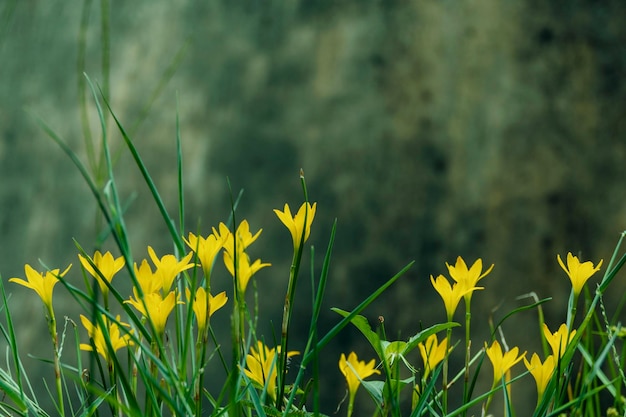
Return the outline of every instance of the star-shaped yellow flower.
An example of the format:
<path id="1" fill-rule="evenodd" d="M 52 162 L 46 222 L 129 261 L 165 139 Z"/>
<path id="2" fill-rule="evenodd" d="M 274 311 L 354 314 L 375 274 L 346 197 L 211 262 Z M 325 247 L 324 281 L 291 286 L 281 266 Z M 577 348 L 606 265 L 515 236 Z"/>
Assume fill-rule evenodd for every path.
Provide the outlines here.
<path id="1" fill-rule="evenodd" d="M 352 415 L 352 410 L 356 393 L 360 385 L 362 380 L 374 374 L 380 374 L 379 370 L 375 369 L 375 360 L 373 359 L 366 364 L 365 361 L 359 361 L 355 352 L 351 352 L 347 358 L 342 352 L 339 362 L 339 368 L 346 379 L 348 385 L 349 397 L 348 416 Z"/>
<path id="2" fill-rule="evenodd" d="M 458 283 L 451 284 L 443 275 L 439 275 L 436 280 L 435 280 L 431 274 L 431 282 L 436 291 L 437 291 L 443 300 L 446 311 L 448 321 L 452 321 L 453 316 L 460 300 L 466 293 L 479 289 L 483 289 L 483 287 L 464 288 L 466 287 Z"/>
<path id="3" fill-rule="evenodd" d="M 152 269 L 145 258 L 138 268 L 135 262 L 134 269 L 136 277 L 143 294 L 148 294 L 158 292 L 161 290 L 163 283 L 162 279 L 153 272 Z"/>
<path id="4" fill-rule="evenodd" d="M 456 264 L 453 266 L 447 263 L 446 264 L 451 278 L 460 285 L 464 289 L 473 289 L 463 296 L 469 301 L 478 282 L 479 281 L 491 272 L 494 266 L 493 264 L 484 272 L 482 272 L 482 259 L 479 257 L 469 269 L 464 260 L 459 256 L 456 261 Z"/>
<path id="5" fill-rule="evenodd" d="M 56 269 L 41 273 L 37 271 L 27 264 L 25 264 L 25 273 L 27 280 L 24 280 L 20 278 L 10 278 L 9 281 L 31 289 L 37 293 L 50 314 L 52 314 L 52 299 L 54 287 L 58 281 L 58 276 L 63 277 L 68 272 L 72 265 L 70 264 L 64 271 L 60 273 L 60 269 Z"/>
<path id="6" fill-rule="evenodd" d="M 271 266 L 271 263 L 262 263 L 260 259 L 255 260 L 251 265 L 249 256 L 244 252 L 238 250 L 237 262 L 238 266 L 237 272 L 238 290 L 243 294 L 245 291 L 249 281 L 256 272 L 265 267 Z M 226 251 L 224 253 L 224 263 L 227 269 L 233 277 L 235 276 L 234 261 L 230 252 Z"/>
<path id="7" fill-rule="evenodd" d="M 295 252 L 299 247 L 302 240 L 303 244 L 309 238 L 311 225 L 314 219 L 316 211 L 316 203 L 311 204 L 309 203 L 303 203 L 294 217 L 292 215 L 289 207 L 286 203 L 283 211 L 274 208 L 274 211 L 280 220 L 289 230 L 291 234 Z M 304 240 L 301 239 L 304 232 Z M 305 222 L 305 214 L 306 216 L 306 225 Z"/>
<path id="8" fill-rule="evenodd" d="M 425 342 L 420 342 L 418 346 L 424 365 L 424 372 L 423 379 L 425 380 L 429 374 L 446 356 L 447 338 L 444 338 L 440 344 L 436 334 L 432 334 L 427 338 Z M 450 348 L 448 352 L 452 349 Z"/>
<path id="9" fill-rule="evenodd" d="M 102 277 L 109 283 L 111 283 L 114 276 L 116 274 L 125 266 L 125 260 L 123 256 L 116 258 L 108 251 L 103 254 L 98 251 L 96 251 L 90 261 L 97 267 L 97 271 L 93 268 L 88 259 L 80 254 L 78 254 L 79 259 L 84 269 L 92 276 L 96 279 L 102 292 L 106 297 L 109 291 L 109 288 L 103 280 Z"/>
<path id="10" fill-rule="evenodd" d="M 261 233 L 263 229 L 259 229 L 259 231 L 253 235 L 250 231 L 250 227 L 248 221 L 243 219 L 237 228 L 236 232 L 237 240 L 237 251 L 244 250 L 254 243 Z M 234 250 L 234 238 L 232 233 L 227 235 L 224 245 L 224 249 L 232 255 Z"/>
<path id="11" fill-rule="evenodd" d="M 183 302 L 177 299 L 174 291 L 171 291 L 166 297 L 162 297 L 159 292 L 148 293 L 144 293 L 145 309 L 144 304 L 138 296 L 136 288 L 133 288 L 135 299 L 131 298 L 123 302 L 133 305 L 143 316 L 148 318 L 152 323 L 158 336 L 162 336 L 165 330 L 167 320 L 171 312 L 176 304 L 182 304 Z"/>
<path id="12" fill-rule="evenodd" d="M 206 292 L 205 287 L 199 287 L 197 290 L 193 300 L 193 308 L 198 324 L 199 333 L 203 333 L 206 326 L 207 318 L 210 318 L 214 313 L 225 305 L 228 299 L 225 291 L 222 292 L 214 296 Z M 187 287 L 185 290 L 188 303 L 191 299 L 191 292 Z"/>
<path id="13" fill-rule="evenodd" d="M 251 347 L 250 352 L 246 357 L 246 367 L 244 370 L 245 375 L 260 389 L 266 389 L 267 394 L 274 400 L 276 399 L 277 362 L 280 351 L 280 347 L 270 349 L 264 345 L 262 341 L 258 341 L 256 349 Z M 300 353 L 297 351 L 290 351 L 286 354 L 289 358 Z"/>
<path id="14" fill-rule="evenodd" d="M 213 266 L 215 258 L 224 245 L 230 235 L 230 232 L 226 226 L 221 222 L 219 226 L 219 231 L 213 228 L 213 233 L 204 238 L 201 236 L 197 236 L 189 232 L 188 239 L 184 239 L 186 243 L 193 252 L 194 250 L 202 266 L 205 276 L 209 276 Z"/>
<path id="15" fill-rule="evenodd" d="M 603 262 L 602 260 L 594 267 L 592 262 L 588 261 L 581 263 L 578 257 L 571 254 L 571 252 L 568 252 L 567 257 L 567 268 L 558 254 L 557 259 L 562 269 L 566 272 L 570 279 L 575 297 L 578 297 L 588 279 L 600 269 Z"/>
<path id="16" fill-rule="evenodd" d="M 156 269 L 155 275 L 162 281 L 161 287 L 164 292 L 169 292 L 176 277 L 183 271 L 194 267 L 195 263 L 190 263 L 193 253 L 188 254 L 179 261 L 173 254 L 167 254 L 160 258 L 156 254 L 151 246 L 148 246 L 149 255 Z"/>
<path id="17" fill-rule="evenodd" d="M 569 331 L 569 338 L 568 335 L 568 328 L 566 324 L 562 324 L 557 331 L 553 333 L 549 330 L 548 326 L 544 322 L 543 329 L 543 333 L 546 340 L 551 347 L 554 356 L 560 358 L 562 357 L 565 352 L 569 343 L 576 334 L 576 330 Z"/>
<path id="18" fill-rule="evenodd" d="M 539 356 L 534 352 L 529 363 L 524 357 L 525 366 L 534 378 L 536 382 L 538 397 L 538 402 L 540 401 L 545 390 L 552 377 L 556 364 L 553 355 L 549 355 L 543 363 L 541 361 Z"/>
<path id="19" fill-rule="evenodd" d="M 118 323 L 125 327 L 130 327 L 130 325 L 120 322 L 120 315 L 116 316 L 115 322 L 110 322 L 106 315 L 102 314 L 102 319 L 103 323 L 108 323 L 107 328 L 106 336 L 98 324 L 93 324 L 85 315 L 80 315 L 81 322 L 87 331 L 89 336 L 93 341 L 97 352 L 108 362 L 110 362 L 111 356 L 105 338 L 109 338 L 114 353 L 119 349 L 130 346 L 134 344 L 130 338 L 131 330 L 123 335 L 120 334 L 120 328 Z M 93 351 L 92 344 L 80 344 L 80 349 L 86 351 Z"/>
<path id="20" fill-rule="evenodd" d="M 493 343 L 491 347 L 487 347 L 487 344 L 485 343 L 486 352 L 492 364 L 494 372 L 494 384 L 500 381 L 504 376 L 506 372 L 525 357 L 526 352 L 524 352 L 518 356 L 519 348 L 515 347 L 504 354 L 499 343 L 496 339 Z"/>

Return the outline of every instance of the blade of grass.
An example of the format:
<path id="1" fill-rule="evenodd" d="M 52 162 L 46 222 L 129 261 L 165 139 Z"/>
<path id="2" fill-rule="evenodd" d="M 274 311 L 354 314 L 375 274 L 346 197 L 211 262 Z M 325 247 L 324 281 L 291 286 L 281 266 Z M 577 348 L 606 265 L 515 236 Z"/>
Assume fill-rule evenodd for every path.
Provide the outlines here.
<path id="1" fill-rule="evenodd" d="M 177 249 L 180 253 L 184 252 L 184 246 L 181 237 L 168 213 L 164 203 L 149 173 L 132 140 L 129 136 L 110 106 L 109 102 L 105 98 L 104 102 L 106 106 L 113 118 L 126 144 L 150 191 L 164 221 L 167 227 L 171 237 Z"/>

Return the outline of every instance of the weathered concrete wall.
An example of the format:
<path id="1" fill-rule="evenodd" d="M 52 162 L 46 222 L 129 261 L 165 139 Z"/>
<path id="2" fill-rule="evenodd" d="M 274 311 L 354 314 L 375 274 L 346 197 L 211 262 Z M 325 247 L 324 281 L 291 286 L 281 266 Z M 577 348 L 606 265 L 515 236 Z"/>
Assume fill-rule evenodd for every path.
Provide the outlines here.
<path id="1" fill-rule="evenodd" d="M 321 257 L 334 216 L 340 219 L 327 305 L 350 308 L 412 259 L 417 261 L 413 269 L 366 314 L 386 316 L 388 331 L 406 336 L 443 318 L 443 308 L 427 277 L 445 272 L 445 262 L 453 262 L 458 255 L 497 264 L 482 293 L 475 296 L 475 324 L 482 337 L 487 329 L 485 314 L 503 301 L 499 315 L 516 305 L 515 296 L 532 291 L 555 298 L 546 308 L 550 324 L 562 322 L 569 284 L 555 262 L 556 253 L 580 252 L 585 259 L 609 258 L 619 233 L 626 228 L 624 86 L 625 10 L 623 2 L 506 2 L 488 0 L 460 2 L 440 1 L 253 2 L 236 5 L 228 1 L 189 5 L 184 2 L 114 3 L 112 8 L 111 91 L 113 109 L 127 126 L 132 126 L 169 63 L 186 40 L 190 42 L 181 64 L 133 136 L 169 205 L 174 211 L 176 190 L 174 151 L 176 92 L 178 96 L 186 171 L 188 222 L 193 227 L 201 216 L 206 227 L 228 217 L 227 175 L 236 189 L 245 188 L 240 214 L 264 230 L 257 253 L 275 265 L 257 277 L 263 310 L 277 317 L 280 308 L 263 299 L 270 294 L 283 294 L 288 270 L 289 238 L 270 209 L 300 202 L 299 167 L 306 171 L 310 197 L 320 205 L 312 239 Z M 77 39 L 81 10 L 76 3 L 33 1 L 4 5 L 5 26 L 0 29 L 0 139 L 1 271 L 3 278 L 21 275 L 24 263 L 36 264 L 38 257 L 53 266 L 76 262 L 71 237 L 88 244 L 93 237 L 94 204 L 76 171 L 23 109 L 39 115 L 83 154 L 77 97 Z M 139 193 L 127 216 L 137 254 L 144 257 L 147 244 L 168 251 L 164 229 L 131 160 L 122 152 L 117 174 L 124 194 Z M 91 78 L 101 82 L 98 4 L 91 10 L 86 69 Z M 360 349 L 360 355 L 372 355 L 356 332 L 345 331 L 332 350 Z M 38 300 L 13 287 L 14 298 L 29 304 L 28 311 L 14 313 L 23 320 L 37 320 Z M 535 323 L 529 313 L 504 328 L 513 343 L 524 343 L 516 329 Z M 330 383 L 324 397 L 336 405 L 344 390 Z M 616 284 L 614 303 L 626 289 L 623 279 Z M 327 364 L 340 379 L 332 353 Z M 27 341 L 39 340 L 41 328 L 26 337 Z M 114 147 L 121 148 L 117 135 L 113 133 Z M 323 319 L 337 320 L 330 312 Z"/>

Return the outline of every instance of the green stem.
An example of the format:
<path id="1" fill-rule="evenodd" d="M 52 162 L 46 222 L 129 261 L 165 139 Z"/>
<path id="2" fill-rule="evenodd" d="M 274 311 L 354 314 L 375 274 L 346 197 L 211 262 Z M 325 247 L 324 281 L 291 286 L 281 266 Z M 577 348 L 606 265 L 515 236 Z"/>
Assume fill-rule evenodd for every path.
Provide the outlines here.
<path id="1" fill-rule="evenodd" d="M 302 257 L 303 248 L 305 240 L 307 224 L 309 213 L 309 203 L 307 190 L 303 172 L 301 169 L 300 174 L 300 179 L 304 195 L 305 213 L 302 228 L 302 234 L 299 242 L 296 242 L 294 236 L 294 253 L 290 270 L 289 280 L 283 313 L 283 319 L 281 329 L 281 350 L 278 354 L 278 367 L 277 371 L 278 379 L 278 393 L 276 401 L 276 405 L 279 410 L 282 410 L 283 401 L 285 390 L 287 367 L 288 351 L 288 337 L 289 325 L 295 297 L 295 289 Z"/>
<path id="2" fill-rule="evenodd" d="M 447 413 L 448 383 L 449 348 L 449 344 L 451 339 L 452 328 L 448 328 L 446 332 L 446 336 L 445 349 L 446 353 L 444 359 L 442 373 L 443 371 L 442 401 L 443 413 L 444 417 Z M 451 320 L 448 321 L 451 322 Z"/>
<path id="3" fill-rule="evenodd" d="M 464 403 L 467 403 L 469 400 L 468 395 L 469 397 L 469 363 L 471 354 L 470 350 L 471 346 L 470 336 L 471 316 L 471 297 L 465 297 L 466 311 L 465 319 L 466 323 L 465 328 L 465 360 L 464 383 L 464 391 L 463 395 Z M 463 416 L 466 416 L 467 410 L 463 411 Z"/>
<path id="4" fill-rule="evenodd" d="M 64 407 L 64 400 L 62 387 L 61 372 L 59 352 L 58 341 L 58 335 L 56 327 L 56 319 L 51 305 L 48 309 L 49 323 L 49 333 L 50 333 L 53 345 L 54 357 L 54 363 L 55 383 L 57 394 L 59 414 L 61 416 L 65 416 Z"/>
<path id="5" fill-rule="evenodd" d="M 281 349 L 279 353 L 278 374 L 279 378 L 279 394 L 276 400 L 276 405 L 278 409 L 282 409 L 282 399 L 284 395 L 285 382 L 287 366 L 287 356 L 288 334 L 289 326 L 292 310 L 292 303 L 294 298 L 295 288 L 295 283 L 297 278 L 297 274 L 299 262 L 298 255 L 299 250 L 294 253 L 290 270 L 288 287 L 283 312 L 283 319 L 281 329 Z"/>

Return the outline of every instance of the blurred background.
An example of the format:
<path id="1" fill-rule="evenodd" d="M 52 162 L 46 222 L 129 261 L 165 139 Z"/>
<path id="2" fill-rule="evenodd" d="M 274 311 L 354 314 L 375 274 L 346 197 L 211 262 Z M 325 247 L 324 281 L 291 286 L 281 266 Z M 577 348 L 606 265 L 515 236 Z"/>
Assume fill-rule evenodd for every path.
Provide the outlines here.
<path id="1" fill-rule="evenodd" d="M 564 321 L 570 284 L 555 260 L 570 251 L 586 260 L 608 262 L 620 233 L 626 228 L 626 86 L 626 5 L 621 1 L 401 1 L 395 0 L 78 2 L 4 0 L 0 5 L 0 271 L 3 280 L 23 276 L 24 263 L 62 268 L 74 262 L 73 277 L 81 282 L 73 238 L 89 249 L 98 234 L 95 203 L 74 165 L 37 124 L 40 117 L 86 161 L 80 102 L 85 96 L 91 122 L 87 130 L 97 144 L 100 132 L 92 97 L 79 94 L 83 69 L 95 83 L 107 87 L 113 110 L 131 134 L 173 216 L 177 216 L 175 138 L 178 107 L 185 169 L 187 232 L 200 230 L 205 234 L 230 214 L 229 179 L 235 194 L 244 189 L 238 215 L 264 231 L 251 252 L 273 266 L 257 274 L 260 309 L 268 336 L 279 324 L 291 257 L 291 239 L 271 209 L 301 205 L 300 168 L 304 169 L 311 201 L 319 203 L 311 239 L 319 267 L 335 217 L 339 221 L 320 333 L 327 330 L 340 319 L 329 308 L 351 309 L 409 262 L 416 261 L 410 271 L 364 312 L 372 324 L 382 314 L 388 334 L 402 340 L 445 318 L 443 306 L 428 277 L 447 272 L 445 265 L 462 255 L 469 264 L 480 257 L 486 267 L 495 263 L 494 271 L 482 282 L 486 289 L 473 297 L 473 351 L 477 351 L 489 337 L 488 318 L 498 319 L 514 308 L 531 302 L 515 299 L 534 290 L 539 298 L 554 297 L 544 308 L 548 324 L 554 329 Z M 126 219 L 137 260 L 147 257 L 147 244 L 161 254 L 172 250 L 167 231 L 136 168 L 109 117 L 109 138 L 118 158 L 115 171 L 124 201 L 130 201 Z M 376 355 L 356 329 L 348 328 L 328 347 L 322 359 L 322 410 L 332 415 L 346 391 L 337 364 L 340 353 L 354 350 L 367 361 Z M 23 350 L 49 357 L 40 300 L 28 290 L 10 284 L 11 304 Z M 540 346 L 535 310 L 510 318 L 502 328 L 508 344 L 533 353 Z M 303 349 L 310 311 L 310 279 L 302 275 L 291 348 Z M 530 378 L 512 389 L 519 413 L 535 401 L 534 382 Z M 623 272 L 605 301 L 612 312 L 626 289 Z M 62 301 L 66 293 L 60 286 L 55 293 L 55 306 L 76 321 L 79 313 Z M 364 391 L 356 412 L 372 409 Z M 103 36 L 102 13 L 109 17 L 110 37 Z M 213 285 L 232 290 L 226 273 Z M 53 372 L 34 360 L 44 378 Z M 218 313 L 226 331 L 229 317 Z"/>

